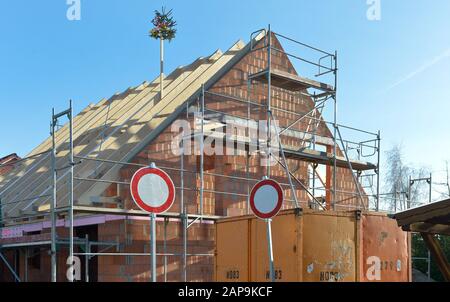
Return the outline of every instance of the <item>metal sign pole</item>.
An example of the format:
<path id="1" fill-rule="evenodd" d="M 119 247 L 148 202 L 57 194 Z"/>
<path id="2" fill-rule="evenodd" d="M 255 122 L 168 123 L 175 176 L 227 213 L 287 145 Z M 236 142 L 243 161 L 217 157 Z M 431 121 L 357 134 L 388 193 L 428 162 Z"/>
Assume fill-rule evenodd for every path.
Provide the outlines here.
<path id="1" fill-rule="evenodd" d="M 151 229 L 151 268 L 152 279 L 151 277 L 152 282 L 156 282 L 156 233 L 156 215 L 155 213 L 151 213 L 150 215 Z"/>
<path id="2" fill-rule="evenodd" d="M 271 282 L 275 282 L 274 267 L 273 247 L 272 242 L 271 222 L 273 220 L 269 219 L 266 219 L 267 231 L 268 252 L 269 258 L 269 262 L 270 276 Z"/>
<path id="3" fill-rule="evenodd" d="M 255 185 L 251 191 L 250 198 L 250 207 L 255 215 L 266 222 L 267 230 L 267 238 L 269 262 L 269 270 L 271 282 L 275 282 L 275 275 L 274 262 L 273 249 L 271 225 L 272 219 L 281 209 L 283 201 L 283 190 L 279 183 L 266 177 Z M 267 205 L 273 203 L 273 207 L 268 209 L 267 210 Z"/>
<path id="4" fill-rule="evenodd" d="M 156 230 L 156 214 L 151 212 L 150 216 L 151 234 L 150 242 L 151 248 L 151 276 L 152 274 L 151 280 L 152 282 L 156 282 Z M 155 163 L 153 161 L 150 165 L 150 167 L 155 169 L 157 168 Z"/>
<path id="5" fill-rule="evenodd" d="M 151 282 L 157 282 L 157 250 L 156 246 L 157 242 L 156 221 L 157 214 L 166 212 L 173 204 L 175 200 L 175 185 L 169 175 L 162 170 L 157 168 L 155 163 L 151 163 L 149 167 L 139 169 L 133 176 L 130 183 L 130 191 L 133 199 L 137 206 L 149 213 L 149 222 L 150 230 L 149 234 L 150 246 L 150 255 Z M 147 175 L 152 175 L 152 177 L 142 181 Z M 166 186 L 167 191 L 166 193 L 161 188 L 162 186 Z"/>

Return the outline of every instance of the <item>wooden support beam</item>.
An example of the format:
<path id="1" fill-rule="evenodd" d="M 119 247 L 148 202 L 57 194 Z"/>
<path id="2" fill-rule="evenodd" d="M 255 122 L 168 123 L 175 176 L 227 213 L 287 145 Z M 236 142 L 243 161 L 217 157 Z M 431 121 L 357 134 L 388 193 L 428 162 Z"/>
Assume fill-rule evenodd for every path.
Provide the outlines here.
<path id="1" fill-rule="evenodd" d="M 33 206 L 33 210 L 39 212 L 47 212 L 51 210 L 50 205 L 49 203 L 44 203 L 46 204 L 43 204 L 39 206 Z"/>
<path id="2" fill-rule="evenodd" d="M 442 249 L 438 241 L 435 237 L 434 235 L 426 233 L 421 233 L 422 238 L 424 239 L 425 243 L 430 251 L 438 266 L 442 274 L 447 282 L 450 282 L 450 266 Z"/>
<path id="3" fill-rule="evenodd" d="M 437 224 L 421 223 L 414 223 L 416 224 L 412 224 L 404 231 L 406 231 L 431 234 L 440 234 L 450 236 L 450 225 Z"/>

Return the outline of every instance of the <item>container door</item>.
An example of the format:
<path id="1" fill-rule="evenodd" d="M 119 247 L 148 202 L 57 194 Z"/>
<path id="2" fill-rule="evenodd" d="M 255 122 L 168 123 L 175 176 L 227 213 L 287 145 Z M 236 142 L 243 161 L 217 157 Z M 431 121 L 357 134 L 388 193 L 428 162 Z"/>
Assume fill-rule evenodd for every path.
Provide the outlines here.
<path id="1" fill-rule="evenodd" d="M 289 282 L 294 282 L 299 281 L 299 268 L 300 266 L 298 254 L 299 246 L 298 247 L 299 238 L 298 227 L 301 221 L 301 217 L 292 214 L 279 215 L 272 220 L 272 234 L 275 272 L 275 277 L 276 281 Z M 265 221 L 258 219 L 254 219 L 252 225 L 252 247 L 251 251 L 252 271 L 252 281 L 257 282 L 270 282 L 267 236 L 267 226 Z"/>
<path id="2" fill-rule="evenodd" d="M 371 215 L 370 214 L 362 216 L 362 240 L 363 244 L 362 251 L 362 272 L 361 280 L 368 282 L 409 282 L 409 258 L 408 235 L 399 228 L 395 220 L 389 218 L 383 215 Z M 377 273 L 377 266 L 379 270 Z"/>
<path id="3" fill-rule="evenodd" d="M 356 274 L 355 261 L 356 257 L 355 230 L 355 218 L 350 215 L 342 214 L 326 214 L 305 214 L 303 218 L 303 280 L 309 282 L 352 282 L 356 281 Z"/>
<path id="4" fill-rule="evenodd" d="M 215 266 L 216 282 L 249 282 L 249 272 L 248 268 L 249 264 L 248 257 L 249 259 L 249 224 L 251 220 L 244 219 L 242 220 L 219 223 L 216 226 L 216 264 Z"/>

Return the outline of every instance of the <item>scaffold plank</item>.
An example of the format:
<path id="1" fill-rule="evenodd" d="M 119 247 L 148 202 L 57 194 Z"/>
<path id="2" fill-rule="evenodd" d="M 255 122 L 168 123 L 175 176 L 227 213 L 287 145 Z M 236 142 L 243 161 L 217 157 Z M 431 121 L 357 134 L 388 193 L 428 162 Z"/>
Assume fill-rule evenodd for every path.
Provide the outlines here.
<path id="1" fill-rule="evenodd" d="M 310 79 L 276 69 L 272 69 L 270 72 L 271 78 L 271 85 L 293 91 L 302 91 L 309 88 L 317 89 L 329 93 L 334 93 L 334 87 L 325 83 L 323 83 Z M 267 83 L 267 78 L 268 70 L 265 70 L 249 76 L 249 79 L 251 79 L 262 82 Z"/>

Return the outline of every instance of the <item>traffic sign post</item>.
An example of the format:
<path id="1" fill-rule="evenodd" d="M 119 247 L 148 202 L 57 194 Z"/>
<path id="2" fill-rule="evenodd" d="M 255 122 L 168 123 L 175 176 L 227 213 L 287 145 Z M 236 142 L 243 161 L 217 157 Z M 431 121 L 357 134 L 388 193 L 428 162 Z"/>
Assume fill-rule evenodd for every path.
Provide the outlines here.
<path id="1" fill-rule="evenodd" d="M 270 277 L 272 282 L 275 282 L 274 266 L 273 251 L 272 239 L 271 224 L 271 219 L 266 219 L 267 231 L 268 250 L 269 258 L 269 263 Z"/>
<path id="2" fill-rule="evenodd" d="M 151 234 L 150 242 L 151 246 L 151 266 L 152 282 L 157 282 L 156 269 L 156 238 L 155 240 L 156 234 L 156 216 L 155 212 L 150 214 Z"/>
<path id="3" fill-rule="evenodd" d="M 150 167 L 143 168 L 139 170 L 133 175 L 130 186 L 132 198 L 138 207 L 145 211 L 150 213 L 150 232 L 151 236 L 150 240 L 151 250 L 151 265 L 152 281 L 156 283 L 156 215 L 168 211 L 173 204 L 175 197 L 175 187 L 173 182 L 169 175 L 162 170 L 157 168 L 153 162 Z"/>
<path id="4" fill-rule="evenodd" d="M 259 218 L 265 220 L 267 228 L 267 235 L 268 249 L 269 263 L 270 277 L 272 282 L 275 282 L 273 248 L 272 239 L 271 224 L 272 218 L 276 216 L 282 207 L 283 199 L 283 191 L 280 185 L 276 181 L 266 178 L 255 185 L 252 190 L 250 196 L 250 206 L 254 214 Z"/>

